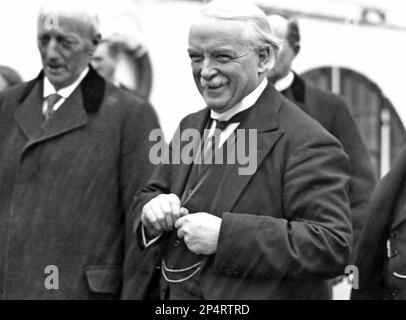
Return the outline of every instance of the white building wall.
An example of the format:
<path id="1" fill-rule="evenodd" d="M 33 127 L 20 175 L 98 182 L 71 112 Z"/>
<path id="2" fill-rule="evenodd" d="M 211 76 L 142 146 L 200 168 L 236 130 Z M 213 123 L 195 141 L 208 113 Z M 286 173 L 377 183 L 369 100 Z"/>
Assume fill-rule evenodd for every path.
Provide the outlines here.
<path id="1" fill-rule="evenodd" d="M 149 50 L 153 65 L 154 79 L 151 100 L 157 111 L 167 139 L 171 137 L 178 123 L 184 116 L 201 108 L 204 104 L 194 85 L 187 53 L 187 41 L 189 25 L 201 4 L 191 1 L 174 1 L 140 0 L 133 2 L 132 17 L 138 17 L 137 23 L 111 26 L 106 32 L 112 32 L 116 28 L 141 38 Z M 405 85 L 402 79 L 406 68 L 406 32 L 402 32 L 379 28 L 340 24 L 302 18 L 299 21 L 302 33 L 302 50 L 294 64 L 295 69 L 300 72 L 323 66 L 338 66 L 352 69 L 364 75 L 377 84 L 395 107 L 401 118 L 406 122 L 406 106 Z M 36 48 L 36 12 L 41 0 L 2 0 L 0 4 L 0 40 L 2 44 L 0 52 L 0 64 L 5 64 L 15 68 L 27 79 L 34 77 L 39 71 L 41 67 L 39 55 Z M 314 1 L 306 1 L 306 7 L 302 1 L 288 0 L 263 1 L 294 9 L 318 10 L 325 14 L 329 12 L 326 8 L 333 8 L 331 14 L 343 14 L 347 12 L 349 17 L 355 17 L 358 11 L 347 1 L 325 1 L 324 9 Z M 128 7 L 129 0 L 97 0 L 97 7 L 104 17 L 118 13 Z"/>

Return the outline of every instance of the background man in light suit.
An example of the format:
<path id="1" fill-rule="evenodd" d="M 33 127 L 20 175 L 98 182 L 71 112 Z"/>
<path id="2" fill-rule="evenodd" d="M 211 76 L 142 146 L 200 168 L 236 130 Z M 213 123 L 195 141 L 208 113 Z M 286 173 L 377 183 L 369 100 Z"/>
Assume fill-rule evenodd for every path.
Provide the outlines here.
<path id="1" fill-rule="evenodd" d="M 251 4 L 220 0 L 212 2 L 203 8 L 191 27 L 189 38 L 189 52 L 195 82 L 208 107 L 183 119 L 178 127 L 181 133 L 188 129 L 196 129 L 202 132 L 204 128 L 213 130 L 228 121 L 221 132 L 220 140 L 231 139 L 230 132 L 236 129 L 257 129 L 257 169 L 252 175 L 239 175 L 239 164 L 216 164 L 201 168 L 199 164 L 171 164 L 158 167 L 148 185 L 135 199 L 133 216 L 140 216 L 134 226 L 135 240 L 126 259 L 124 299 L 320 299 L 329 297 L 326 279 L 339 275 L 348 262 L 351 242 L 351 226 L 346 188 L 349 172 L 348 159 L 337 140 L 318 124 L 280 94 L 267 82 L 266 75 L 273 63 L 278 44 L 262 11 Z M 172 140 L 171 151 L 184 147 L 187 142 Z"/>
<path id="2" fill-rule="evenodd" d="M 157 117 L 147 103 L 108 84 L 88 65 L 100 38 L 98 19 L 83 3 L 52 1 L 41 9 L 38 20 L 38 47 L 42 58 L 43 70 L 37 78 L 0 94 L 0 226 L 0 298 L 7 299 L 117 299 L 121 293 L 126 213 L 136 192 L 148 177 L 151 167 L 148 157 L 149 145 L 148 138 L 150 131 L 158 127 Z M 52 281 L 46 281 L 48 276 L 53 276 Z"/>
<path id="3" fill-rule="evenodd" d="M 268 79 L 275 84 L 275 88 L 292 101 L 311 117 L 317 121 L 328 131 L 341 142 L 350 160 L 351 176 L 349 187 L 349 196 L 353 230 L 352 256 L 354 257 L 359 241 L 362 229 L 368 214 L 367 207 L 376 182 L 370 159 L 354 120 L 343 98 L 337 95 L 321 90 L 306 83 L 302 78 L 292 71 L 292 64 L 300 49 L 300 33 L 297 21 L 277 15 L 271 15 L 268 20 L 274 33 L 283 41 L 282 46 L 275 65 L 268 74 Z"/>

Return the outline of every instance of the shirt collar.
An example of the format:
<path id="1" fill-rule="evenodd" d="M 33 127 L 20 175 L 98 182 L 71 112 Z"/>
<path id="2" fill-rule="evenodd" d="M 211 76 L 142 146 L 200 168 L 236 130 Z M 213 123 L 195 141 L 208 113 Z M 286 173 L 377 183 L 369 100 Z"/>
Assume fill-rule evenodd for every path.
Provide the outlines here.
<path id="1" fill-rule="evenodd" d="M 81 74 L 75 82 L 74 82 L 70 85 L 57 91 L 46 76 L 44 78 L 44 88 L 43 97 L 45 98 L 52 94 L 56 94 L 55 93 L 59 94 L 62 98 L 66 100 L 73 92 L 78 86 L 81 82 L 86 76 L 90 70 L 88 66 Z"/>
<path id="2" fill-rule="evenodd" d="M 287 76 L 275 82 L 275 89 L 280 92 L 281 92 L 290 88 L 294 81 L 294 75 L 293 71 L 290 71 Z"/>
<path id="3" fill-rule="evenodd" d="M 213 110 L 211 110 L 211 118 L 217 120 L 223 121 L 227 121 L 237 114 L 252 107 L 257 101 L 267 86 L 268 82 L 266 77 L 258 86 L 255 90 L 245 97 L 236 105 L 230 109 L 225 112 L 221 113 L 216 112 Z"/>

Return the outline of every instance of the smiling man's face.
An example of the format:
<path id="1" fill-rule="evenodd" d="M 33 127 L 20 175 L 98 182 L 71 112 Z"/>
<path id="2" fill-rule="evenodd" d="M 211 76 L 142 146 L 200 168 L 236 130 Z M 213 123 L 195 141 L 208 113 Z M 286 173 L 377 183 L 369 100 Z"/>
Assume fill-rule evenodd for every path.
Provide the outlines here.
<path id="1" fill-rule="evenodd" d="M 224 112 L 230 109 L 253 91 L 260 84 L 259 67 L 260 63 L 258 55 L 256 51 L 248 42 L 245 38 L 247 25 L 242 22 L 236 21 L 228 21 L 209 17 L 200 19 L 192 27 L 189 36 L 189 47 L 188 51 L 191 59 L 193 76 L 197 87 L 209 108 L 220 113 Z"/>
<path id="2" fill-rule="evenodd" d="M 63 88 L 70 85 L 76 80 L 89 64 L 93 53 L 97 46 L 96 42 L 92 38 L 91 28 L 78 19 L 61 16 L 54 20 L 55 24 L 49 24 L 50 19 L 43 16 L 38 19 L 38 46 L 40 53 L 45 74 L 56 90 Z"/>

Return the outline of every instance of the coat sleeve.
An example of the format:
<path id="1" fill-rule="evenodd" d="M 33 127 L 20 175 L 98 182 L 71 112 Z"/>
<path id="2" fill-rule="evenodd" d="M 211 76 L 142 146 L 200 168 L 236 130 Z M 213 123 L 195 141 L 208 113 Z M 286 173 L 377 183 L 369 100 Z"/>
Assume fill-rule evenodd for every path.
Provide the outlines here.
<path id="1" fill-rule="evenodd" d="M 249 278 L 298 279 L 307 279 L 313 277 L 332 278 L 342 273 L 349 260 L 351 237 L 351 226 L 348 200 L 346 191 L 349 175 L 348 158 L 335 140 L 329 136 L 324 140 L 310 138 L 303 144 L 294 150 L 288 157 L 282 186 L 283 212 L 264 212 L 260 215 L 228 213 L 224 213 L 220 232 L 218 250 L 215 258 L 216 272 L 238 275 Z"/>
<path id="2" fill-rule="evenodd" d="M 368 215 L 367 209 L 371 195 L 376 183 L 376 178 L 372 168 L 371 161 L 360 134 L 357 128 L 354 120 L 345 102 L 341 99 L 337 99 L 337 103 L 334 107 L 335 114 L 334 114 L 332 134 L 341 142 L 349 158 L 351 170 L 351 177 L 349 187 L 349 196 L 353 229 L 353 256 L 355 256 L 357 246 L 358 247 L 363 227 Z"/>
<path id="3" fill-rule="evenodd" d="M 121 137 L 119 177 L 120 184 L 120 195 L 121 205 L 126 215 L 126 229 L 127 239 L 131 239 L 132 227 L 136 218 L 134 212 L 131 207 L 134 197 L 139 190 L 145 186 L 153 171 L 154 167 L 149 158 L 149 153 L 154 143 L 157 143 L 150 140 L 150 133 L 154 130 L 159 130 L 160 128 L 156 113 L 152 107 L 146 102 L 142 102 L 142 104 L 128 108 L 128 112 L 125 117 Z"/>
<path id="4" fill-rule="evenodd" d="M 161 240 L 157 241 L 157 245 L 153 245 L 147 248 L 143 245 L 140 233 L 141 229 L 141 214 L 143 206 L 150 200 L 163 193 L 170 193 L 171 188 L 171 165 L 166 163 L 162 163 L 155 168 L 146 185 L 134 196 L 132 205 L 127 220 L 127 249 L 124 270 L 124 281 L 122 299 L 149 300 L 155 300 L 159 299 L 159 291 L 158 276 L 161 257 Z"/>
<path id="5" fill-rule="evenodd" d="M 172 138 L 172 142 L 168 145 L 164 145 L 162 153 L 167 155 L 162 155 L 162 160 L 160 164 L 154 166 L 152 174 L 144 185 L 137 194 L 133 195 L 131 207 L 129 211 L 129 218 L 127 219 L 128 231 L 127 231 L 131 237 L 136 237 L 136 241 L 143 247 L 140 235 L 140 231 L 141 214 L 143 206 L 148 202 L 161 194 L 170 194 L 172 191 L 171 185 L 172 177 L 172 148 L 173 144 L 180 142 Z M 179 126 L 176 132 L 180 131 L 180 124 Z M 175 133 L 174 137 L 180 136 L 176 133 Z"/>

